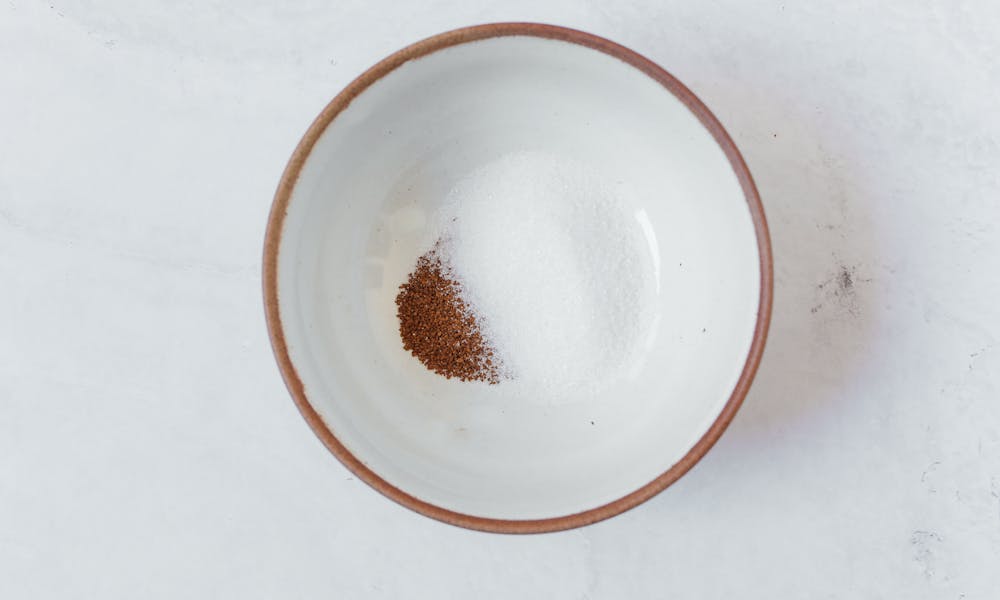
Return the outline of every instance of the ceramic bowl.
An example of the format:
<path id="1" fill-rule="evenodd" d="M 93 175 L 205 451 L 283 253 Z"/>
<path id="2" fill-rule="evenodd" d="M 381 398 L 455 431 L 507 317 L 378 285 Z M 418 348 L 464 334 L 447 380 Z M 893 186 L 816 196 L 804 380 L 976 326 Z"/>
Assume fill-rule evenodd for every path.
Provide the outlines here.
<path id="1" fill-rule="evenodd" d="M 615 43 L 583 32 L 547 25 L 505 22 L 447 32 L 405 48 L 372 67 L 336 96 L 312 124 L 291 158 L 277 191 L 267 229 L 263 275 L 267 322 L 277 362 L 295 403 L 319 438 L 353 473 L 384 495 L 420 513 L 459 526 L 498 532 L 544 532 L 580 526 L 620 513 L 654 496 L 690 469 L 721 436 L 747 393 L 763 351 L 771 308 L 772 266 L 767 229 L 759 197 L 743 159 L 720 123 L 684 85 L 651 61 Z M 538 399 L 510 398 L 428 372 L 401 347 L 393 299 L 416 258 L 429 216 L 460 177 L 501 155 L 526 149 L 565 156 L 592 166 L 606 179 L 626 182 L 645 223 L 660 289 L 656 301 L 658 318 L 642 368 L 595 396 L 557 405 Z"/>

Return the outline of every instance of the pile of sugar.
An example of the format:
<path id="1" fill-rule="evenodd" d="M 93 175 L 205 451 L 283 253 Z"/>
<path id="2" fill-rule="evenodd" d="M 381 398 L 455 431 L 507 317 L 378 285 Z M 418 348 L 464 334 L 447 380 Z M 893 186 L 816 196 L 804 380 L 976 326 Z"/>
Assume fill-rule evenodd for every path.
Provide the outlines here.
<path id="1" fill-rule="evenodd" d="M 634 213 L 615 188 L 575 161 L 536 152 L 510 154 L 478 169 L 455 185 L 438 214 L 432 243 L 440 243 L 438 250 L 443 265 L 461 286 L 463 298 L 500 362 L 506 380 L 528 390 L 551 396 L 594 392 L 627 372 L 639 358 L 642 341 L 652 319 L 655 280 L 649 247 Z"/>

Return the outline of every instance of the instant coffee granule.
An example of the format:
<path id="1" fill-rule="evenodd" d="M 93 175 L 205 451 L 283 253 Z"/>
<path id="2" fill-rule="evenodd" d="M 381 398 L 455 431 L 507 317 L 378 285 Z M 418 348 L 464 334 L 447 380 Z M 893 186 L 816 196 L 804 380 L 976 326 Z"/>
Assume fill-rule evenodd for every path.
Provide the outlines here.
<path id="1" fill-rule="evenodd" d="M 455 377 L 463 381 L 479 380 L 493 384 L 499 383 L 501 375 L 492 349 L 484 338 L 476 318 L 462 298 L 460 285 L 447 274 L 438 254 L 437 246 L 418 259 L 415 270 L 409 275 L 407 282 L 401 285 L 396 300 L 399 329 L 404 349 L 408 350 L 429 369 L 447 378 Z"/>

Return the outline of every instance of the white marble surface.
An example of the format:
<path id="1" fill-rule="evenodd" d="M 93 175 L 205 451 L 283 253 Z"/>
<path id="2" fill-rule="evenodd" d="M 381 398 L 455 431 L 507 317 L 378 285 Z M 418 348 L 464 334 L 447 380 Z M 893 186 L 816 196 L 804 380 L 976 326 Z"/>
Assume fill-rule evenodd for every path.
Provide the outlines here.
<path id="1" fill-rule="evenodd" d="M 995 2 L 556 2 L 304 2 L 87 2 L 6 0 L 0 8 L 0 307 L 0 598 L 967 598 L 997 598 L 1000 581 L 1000 113 L 1000 8 Z M 730 129 L 756 178 L 770 219 L 776 256 L 776 305 L 768 352 L 746 405 L 718 446 L 679 484 L 631 513 L 582 530 L 534 537 L 504 537 L 460 530 L 411 514 L 358 482 L 321 447 L 290 403 L 267 347 L 259 289 L 261 236 L 274 187 L 290 151 L 314 115 L 349 79 L 386 54 L 427 35 L 470 23 L 514 19 L 557 22 L 613 38 L 651 57 L 690 85 Z"/>

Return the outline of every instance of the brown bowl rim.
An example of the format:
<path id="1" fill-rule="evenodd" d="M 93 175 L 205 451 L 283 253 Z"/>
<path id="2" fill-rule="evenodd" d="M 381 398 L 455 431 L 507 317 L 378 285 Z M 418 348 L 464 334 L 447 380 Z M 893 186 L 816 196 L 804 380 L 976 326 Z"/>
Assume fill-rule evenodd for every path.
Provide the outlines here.
<path id="1" fill-rule="evenodd" d="M 284 381 L 298 409 L 314 432 L 333 455 L 360 479 L 388 498 L 418 513 L 449 524 L 480 531 L 517 534 L 552 532 L 584 526 L 612 517 L 639 505 L 668 487 L 693 467 L 717 441 L 733 419 L 748 391 L 762 357 L 770 321 L 773 295 L 773 263 L 767 223 L 756 186 L 741 154 L 719 121 L 696 95 L 663 68 L 636 52 L 599 36 L 564 27 L 540 23 L 506 22 L 470 26 L 441 33 L 406 47 L 384 59 L 355 79 L 328 104 L 310 126 L 293 153 L 280 180 L 271 209 L 265 234 L 262 279 L 266 320 L 271 345 Z M 280 316 L 277 288 L 277 259 L 286 211 L 299 174 L 314 145 L 335 117 L 373 83 L 405 63 L 442 49 L 473 41 L 506 36 L 529 36 L 563 41 L 594 49 L 614 57 L 645 73 L 684 103 L 712 135 L 726 155 L 739 180 L 754 223 L 760 263 L 760 299 L 753 339 L 741 374 L 728 401 L 711 426 L 682 459 L 647 484 L 611 502 L 580 512 L 551 518 L 524 520 L 498 519 L 464 514 L 423 501 L 390 484 L 355 457 L 337 438 L 310 403 L 289 355 Z"/>

